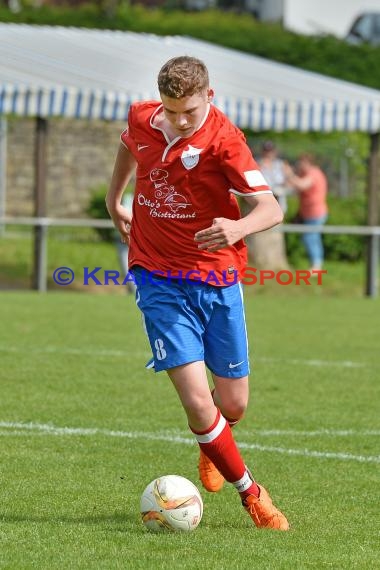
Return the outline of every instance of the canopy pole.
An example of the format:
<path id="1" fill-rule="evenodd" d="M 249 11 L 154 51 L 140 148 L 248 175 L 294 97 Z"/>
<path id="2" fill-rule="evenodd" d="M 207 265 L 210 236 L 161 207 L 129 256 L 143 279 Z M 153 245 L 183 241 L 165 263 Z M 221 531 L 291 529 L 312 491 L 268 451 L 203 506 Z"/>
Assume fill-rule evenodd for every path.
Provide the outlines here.
<path id="1" fill-rule="evenodd" d="M 379 158 L 380 140 L 380 132 L 370 134 L 370 148 L 368 186 L 367 225 L 371 226 L 375 226 L 379 225 L 380 204 L 380 200 L 379 196 L 380 192 L 379 178 L 380 174 L 380 162 Z M 366 284 L 365 295 L 371 297 L 377 297 L 377 272 L 379 260 L 379 236 L 375 235 L 371 235 L 368 239 L 367 246 L 366 275 Z"/>
<path id="2" fill-rule="evenodd" d="M 46 206 L 46 183 L 47 161 L 47 140 L 48 120 L 37 116 L 35 130 L 35 174 L 34 197 L 34 216 L 40 218 L 45 217 L 47 209 Z M 34 253 L 32 288 L 44 293 L 47 289 L 46 282 L 46 270 L 47 266 L 46 259 L 46 227 L 39 225 L 34 228 Z"/>
<path id="3" fill-rule="evenodd" d="M 1 116 L 0 119 L 0 218 L 5 217 L 6 211 L 6 175 L 7 153 L 7 122 L 6 118 Z M 0 224 L 0 237 L 3 237 L 5 232 L 5 226 L 2 224 Z"/>

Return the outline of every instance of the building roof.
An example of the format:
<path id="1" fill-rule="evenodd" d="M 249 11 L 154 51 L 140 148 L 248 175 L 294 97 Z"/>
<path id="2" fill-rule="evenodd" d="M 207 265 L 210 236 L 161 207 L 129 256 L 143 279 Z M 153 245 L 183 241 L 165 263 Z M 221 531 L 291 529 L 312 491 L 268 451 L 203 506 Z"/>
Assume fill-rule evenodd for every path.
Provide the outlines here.
<path id="1" fill-rule="evenodd" d="M 305 131 L 358 130 L 368 132 L 380 132 L 380 91 L 296 68 L 192 38 L 179 36 L 161 36 L 120 31 L 11 24 L 0 23 L 0 114 L 47 117 L 60 116 L 92 119 L 125 120 L 130 103 L 136 100 L 158 98 L 156 79 L 160 67 L 170 58 L 179 55 L 190 55 L 201 58 L 209 68 L 211 86 L 215 89 L 214 103 L 220 108 L 241 128 L 284 131 L 291 129 Z"/>

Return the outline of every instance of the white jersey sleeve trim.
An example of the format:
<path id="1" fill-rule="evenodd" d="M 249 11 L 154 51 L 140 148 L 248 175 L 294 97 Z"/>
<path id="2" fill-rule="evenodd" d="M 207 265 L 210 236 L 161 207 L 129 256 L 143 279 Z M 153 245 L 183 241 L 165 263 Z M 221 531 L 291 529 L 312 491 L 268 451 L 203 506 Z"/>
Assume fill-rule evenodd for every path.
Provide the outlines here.
<path id="1" fill-rule="evenodd" d="M 124 146 L 126 148 L 129 150 L 130 150 L 127 144 L 123 141 L 122 136 L 120 136 L 120 141 Z"/>

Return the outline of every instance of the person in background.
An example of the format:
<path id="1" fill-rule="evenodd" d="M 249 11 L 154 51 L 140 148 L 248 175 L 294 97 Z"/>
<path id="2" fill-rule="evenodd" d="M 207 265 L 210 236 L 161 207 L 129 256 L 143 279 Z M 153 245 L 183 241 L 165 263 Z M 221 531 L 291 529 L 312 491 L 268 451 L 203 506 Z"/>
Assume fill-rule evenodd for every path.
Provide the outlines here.
<path id="1" fill-rule="evenodd" d="M 295 173 L 290 166 L 286 166 L 286 176 L 288 184 L 292 186 L 297 192 L 299 197 L 299 210 L 298 215 L 301 223 L 308 225 L 322 225 L 326 222 L 328 215 L 327 195 L 328 187 L 327 179 L 320 167 L 316 165 L 315 161 L 312 155 L 308 154 L 302 154 L 297 161 Z M 321 270 L 324 262 L 324 250 L 321 233 L 317 232 L 304 233 L 302 239 L 306 249 L 310 264 L 310 270 Z"/>
<path id="2" fill-rule="evenodd" d="M 290 191 L 286 186 L 286 163 L 278 157 L 278 152 L 276 146 L 272 141 L 268 140 L 261 145 L 261 156 L 258 162 L 261 171 L 272 191 L 278 201 L 283 212 L 285 214 L 287 210 L 287 195 Z"/>

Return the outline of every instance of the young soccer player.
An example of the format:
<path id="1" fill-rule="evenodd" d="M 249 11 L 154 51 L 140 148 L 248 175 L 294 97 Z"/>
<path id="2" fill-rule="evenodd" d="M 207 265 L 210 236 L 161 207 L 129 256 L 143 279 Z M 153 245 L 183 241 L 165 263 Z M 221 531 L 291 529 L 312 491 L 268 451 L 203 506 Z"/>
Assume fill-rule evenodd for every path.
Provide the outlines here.
<path id="1" fill-rule="evenodd" d="M 236 445 L 231 429 L 243 415 L 248 403 L 248 348 L 240 277 L 248 259 L 243 237 L 272 227 L 282 221 L 281 209 L 260 172 L 242 133 L 212 104 L 213 92 L 209 85 L 208 70 L 203 62 L 193 57 L 181 56 L 170 60 L 159 70 L 158 81 L 161 102 L 150 101 L 133 104 L 130 109 L 127 128 L 123 133 L 106 202 L 110 214 L 123 239 L 130 244 L 129 263 L 137 284 L 136 302 L 143 314 L 152 351 L 155 371 L 166 371 L 176 390 L 187 415 L 189 426 L 200 447 L 199 473 L 203 486 L 210 492 L 220 491 L 225 479 L 235 486 L 247 511 L 257 527 L 289 530 L 288 520 L 273 504 L 265 488 L 255 482 Z M 137 166 L 133 215 L 121 205 L 122 194 Z M 236 196 L 242 196 L 251 206 L 250 214 L 241 218 Z M 211 371 L 214 389 L 210 391 L 205 367 Z"/>

